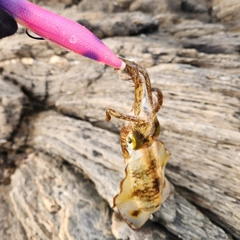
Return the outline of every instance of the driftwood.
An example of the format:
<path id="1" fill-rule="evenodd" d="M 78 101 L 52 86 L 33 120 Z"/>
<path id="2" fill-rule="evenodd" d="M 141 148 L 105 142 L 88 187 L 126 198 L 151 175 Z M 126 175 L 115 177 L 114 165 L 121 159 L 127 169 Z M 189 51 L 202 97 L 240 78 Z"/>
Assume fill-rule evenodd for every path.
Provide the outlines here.
<path id="1" fill-rule="evenodd" d="M 174 192 L 147 224 L 138 231 L 131 230 L 112 208 L 112 198 L 119 192 L 119 183 L 123 177 L 123 158 L 120 153 L 119 132 L 122 123 L 114 118 L 109 124 L 105 120 L 105 111 L 110 107 L 125 113 L 129 113 L 133 99 L 132 83 L 119 80 L 111 68 L 97 63 L 60 48 L 46 41 L 36 41 L 29 38 L 19 28 L 19 33 L 11 37 L 0 41 L 0 66 L 1 70 L 0 87 L 0 239 L 180 239 L 240 239 L 240 109 L 239 44 L 240 38 L 238 16 L 240 8 L 238 1 L 215 0 L 211 1 L 156 1 L 126 0 L 112 1 L 106 0 L 97 2 L 84 0 L 75 5 L 68 1 L 60 1 L 59 5 L 54 0 L 37 2 L 59 13 L 84 24 L 100 37 L 110 37 L 103 40 L 114 52 L 147 68 L 153 85 L 160 88 L 164 95 L 164 104 L 159 113 L 161 128 L 160 138 L 172 155 L 167 166 L 166 175 L 174 186 Z"/>

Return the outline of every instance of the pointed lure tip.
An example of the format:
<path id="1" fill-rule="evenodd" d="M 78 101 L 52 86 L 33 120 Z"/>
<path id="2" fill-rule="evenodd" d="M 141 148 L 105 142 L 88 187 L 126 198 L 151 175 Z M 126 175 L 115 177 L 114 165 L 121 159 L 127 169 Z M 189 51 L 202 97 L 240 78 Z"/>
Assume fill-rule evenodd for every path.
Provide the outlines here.
<path id="1" fill-rule="evenodd" d="M 126 66 L 126 63 L 122 61 L 122 63 L 119 69 L 120 70 L 124 70 Z"/>

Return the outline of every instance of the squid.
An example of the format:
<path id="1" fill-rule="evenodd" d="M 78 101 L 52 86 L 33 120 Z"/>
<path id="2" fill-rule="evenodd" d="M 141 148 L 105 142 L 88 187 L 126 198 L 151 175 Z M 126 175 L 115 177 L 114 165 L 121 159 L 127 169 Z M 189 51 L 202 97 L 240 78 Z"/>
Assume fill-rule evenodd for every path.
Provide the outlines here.
<path id="1" fill-rule="evenodd" d="M 120 193 L 115 196 L 113 200 L 113 208 L 117 208 L 120 214 L 127 224 L 133 229 L 139 229 L 151 216 L 155 212 L 159 209 L 161 204 L 166 200 L 172 191 L 172 186 L 165 176 L 165 167 L 171 154 L 165 149 L 164 145 L 158 138 L 160 131 L 160 125 L 157 117 L 157 113 L 161 108 L 163 101 L 163 95 L 160 89 L 151 87 L 150 79 L 146 70 L 135 63 L 122 58 L 126 65 L 125 70 L 116 70 L 119 74 L 121 78 L 126 77 L 134 83 L 134 102 L 130 114 L 124 114 L 112 109 L 106 110 L 106 120 L 110 121 L 112 116 L 125 121 L 120 132 L 120 141 L 122 153 L 126 167 L 125 170 L 125 177 L 120 184 Z"/>

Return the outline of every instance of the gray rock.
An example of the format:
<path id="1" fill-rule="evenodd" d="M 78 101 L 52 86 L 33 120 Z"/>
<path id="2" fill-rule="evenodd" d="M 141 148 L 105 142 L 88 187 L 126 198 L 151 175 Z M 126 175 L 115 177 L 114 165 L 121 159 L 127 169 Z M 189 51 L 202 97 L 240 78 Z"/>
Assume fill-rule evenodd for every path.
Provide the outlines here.
<path id="1" fill-rule="evenodd" d="M 99 37 L 108 37 L 102 41 L 117 54 L 133 60 L 148 70 L 153 86 L 161 88 L 164 95 L 164 103 L 159 115 L 161 126 L 161 139 L 172 154 L 166 169 L 167 176 L 175 187 L 174 193 L 140 231 L 132 231 L 112 209 L 112 200 L 119 190 L 119 183 L 124 176 L 124 167 L 119 144 L 119 131 L 122 123 L 115 119 L 109 123 L 105 122 L 105 109 L 112 108 L 127 114 L 130 111 L 133 99 L 132 83 L 120 80 L 111 68 L 105 66 L 67 51 L 46 41 L 35 41 L 24 35 L 22 30 L 11 38 L 0 40 L 0 67 L 2 71 L 0 78 L 0 106 L 2 110 L 0 114 L 0 139 L 4 139 L 0 146 L 0 177 L 3 183 L 0 188 L 0 239 L 44 239 L 222 239 L 240 238 L 239 192 L 240 126 L 239 50 L 238 46 L 239 32 L 229 32 L 229 26 L 238 26 L 234 19 L 237 4 L 224 10 L 223 6 L 228 6 L 226 1 L 213 1 L 213 15 L 223 20 L 212 24 L 206 23 L 210 19 L 200 20 L 209 13 L 199 12 L 193 16 L 191 12 L 181 12 L 180 0 L 173 4 L 167 0 L 163 6 L 166 10 L 158 13 L 140 1 L 117 1 L 118 7 L 112 5 L 112 1 L 98 2 L 94 11 L 90 11 L 93 1 L 83 1 L 73 5 L 68 1 L 63 1 L 55 7 L 57 1 L 42 1 L 38 4 L 47 4 L 48 8 L 75 20 L 84 20 Z M 160 28 L 150 35 L 142 30 L 154 25 Z M 208 6 L 206 1 L 187 1 L 196 5 Z M 6 185 L 9 181 L 9 174 L 12 174 L 11 183 Z M 105 8 L 112 14 L 100 11 Z M 86 6 L 81 13 L 81 4 Z M 135 10 L 144 12 L 129 12 Z M 231 18 L 224 17 L 230 14 Z"/>

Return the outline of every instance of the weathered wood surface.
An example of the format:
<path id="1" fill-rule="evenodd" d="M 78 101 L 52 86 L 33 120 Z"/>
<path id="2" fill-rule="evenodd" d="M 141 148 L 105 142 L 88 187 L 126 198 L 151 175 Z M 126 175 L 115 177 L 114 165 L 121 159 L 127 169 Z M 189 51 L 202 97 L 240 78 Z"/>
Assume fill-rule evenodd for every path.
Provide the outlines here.
<path id="1" fill-rule="evenodd" d="M 110 107 L 125 113 L 130 110 L 133 98 L 133 84 L 119 80 L 112 69 L 76 55 L 45 41 L 35 41 L 26 37 L 21 28 L 18 35 L 0 41 L 0 66 L 2 72 L 0 82 L 0 176 L 2 184 L 0 191 L 0 239 L 39 239 L 214 239 L 240 239 L 240 71 L 239 50 L 240 34 L 234 13 L 240 9 L 239 4 L 235 1 L 235 8 L 225 8 L 229 1 L 183 1 L 179 2 L 161 1 L 161 8 L 157 9 L 158 4 L 154 0 L 152 5 L 140 0 L 134 1 L 101 1 L 97 7 L 95 1 L 80 1 L 78 5 L 71 5 L 71 1 L 61 1 L 58 6 L 54 0 L 38 3 L 69 17 L 84 23 L 100 37 L 112 37 L 103 40 L 113 51 L 146 67 L 154 86 L 161 88 L 164 94 L 164 104 L 159 114 L 162 131 L 160 137 L 172 154 L 166 173 L 176 190 L 147 224 L 140 231 L 132 231 L 111 209 L 113 196 L 118 192 L 119 183 L 123 176 L 123 161 L 119 148 L 119 132 L 121 123 L 114 119 L 109 123 L 105 122 L 105 110 Z M 17 168 L 11 177 L 11 183 L 6 185 L 14 168 Z M 212 15 L 208 16 L 211 8 Z"/>

